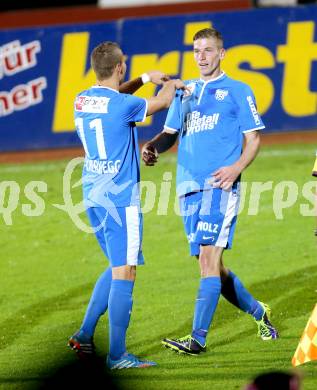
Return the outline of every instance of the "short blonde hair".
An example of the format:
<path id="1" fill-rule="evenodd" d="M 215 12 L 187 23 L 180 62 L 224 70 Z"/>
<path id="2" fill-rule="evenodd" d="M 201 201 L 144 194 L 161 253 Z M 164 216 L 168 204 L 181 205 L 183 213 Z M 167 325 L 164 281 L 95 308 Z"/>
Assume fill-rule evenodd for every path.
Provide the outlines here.
<path id="1" fill-rule="evenodd" d="M 211 28 L 205 28 L 196 32 L 193 38 L 193 41 L 195 41 L 199 39 L 208 38 L 215 38 L 219 43 L 219 47 L 222 48 L 223 46 L 223 38 L 220 32 L 215 29 Z"/>
<path id="2" fill-rule="evenodd" d="M 122 53 L 119 45 L 114 42 L 107 41 L 100 44 L 94 48 L 91 54 L 91 65 L 96 75 L 98 80 L 102 80 L 107 79 L 111 77 L 117 64 L 119 64 L 122 60 Z"/>

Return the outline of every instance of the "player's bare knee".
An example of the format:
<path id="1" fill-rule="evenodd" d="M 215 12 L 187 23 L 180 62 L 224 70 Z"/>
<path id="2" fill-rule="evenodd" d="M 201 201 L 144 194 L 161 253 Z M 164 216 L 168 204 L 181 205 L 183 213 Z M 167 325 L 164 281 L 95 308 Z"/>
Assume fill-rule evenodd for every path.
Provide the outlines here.
<path id="1" fill-rule="evenodd" d="M 214 263 L 208 263 L 200 267 L 201 274 L 201 277 L 218 276 L 219 276 L 220 272 L 219 273 L 219 268 L 218 264 Z"/>
<path id="2" fill-rule="evenodd" d="M 200 268 L 202 269 L 206 268 L 207 264 L 208 264 L 208 260 L 209 260 L 207 255 L 202 253 L 201 253 L 199 258 Z"/>
<path id="3" fill-rule="evenodd" d="M 130 268 L 130 275 L 131 279 L 129 280 L 135 280 L 136 276 L 136 266 L 129 266 Z"/>
<path id="4" fill-rule="evenodd" d="M 112 273 L 113 279 L 117 279 L 134 281 L 136 277 L 136 266 L 124 265 L 125 266 L 113 267 L 112 269 Z"/>
<path id="5" fill-rule="evenodd" d="M 221 256 L 222 252 L 222 248 L 220 248 L 212 246 L 201 246 L 200 248 L 200 252 L 199 261 L 200 265 L 201 277 L 216 276 L 220 276 Z"/>
<path id="6" fill-rule="evenodd" d="M 200 267 L 201 277 L 205 277 L 215 275 L 219 275 L 219 265 L 218 260 L 210 256 L 202 255 L 200 257 Z"/>

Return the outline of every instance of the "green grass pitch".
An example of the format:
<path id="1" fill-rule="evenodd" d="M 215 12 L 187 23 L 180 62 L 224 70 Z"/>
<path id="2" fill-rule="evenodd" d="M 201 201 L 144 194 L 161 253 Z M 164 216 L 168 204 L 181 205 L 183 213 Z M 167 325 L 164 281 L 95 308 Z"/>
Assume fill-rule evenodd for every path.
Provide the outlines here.
<path id="1" fill-rule="evenodd" d="M 317 276 L 316 239 L 313 235 L 315 220 L 313 216 L 301 216 L 301 210 L 306 207 L 310 211 L 313 206 L 302 194 L 303 184 L 314 179 L 310 175 L 314 159 L 314 148 L 310 145 L 278 145 L 263 147 L 259 156 L 244 174 L 243 181 L 248 183 L 244 208 L 238 220 L 233 249 L 225 254 L 225 263 L 238 275 L 257 298 L 272 305 L 273 323 L 278 327 L 281 338 L 275 342 L 264 342 L 257 338 L 257 328 L 251 317 L 237 310 L 221 298 L 208 338 L 208 352 L 198 357 L 180 356 L 162 347 L 159 341 L 165 336 L 180 337 L 190 333 L 194 303 L 199 279 L 197 261 L 190 258 L 181 220 L 174 212 L 176 154 L 161 155 L 156 168 L 142 167 L 142 180 L 155 182 L 156 187 L 156 199 L 151 212 L 144 215 L 144 252 L 147 265 L 139 268 L 134 294 L 134 307 L 127 339 L 128 350 L 138 355 L 155 360 L 159 367 L 142 370 L 117 371 L 113 380 L 120 389 L 170 390 L 183 389 L 240 389 L 255 375 L 263 371 L 292 369 L 291 360 L 309 316 L 317 300 L 316 287 Z M 94 374 L 94 369 L 78 367 L 77 358 L 66 346 L 68 338 L 80 325 L 94 282 L 107 264 L 93 236 L 79 230 L 67 214 L 52 205 L 63 203 L 62 186 L 63 173 L 68 161 L 0 165 L 0 182 L 15 180 L 21 190 L 16 210 L 12 212 L 12 226 L 7 226 L 0 214 L 0 330 L 0 389 L 18 389 L 57 388 L 67 378 L 77 389 L 82 377 Z M 25 185 L 33 179 L 47 182 L 47 191 L 40 194 L 46 204 L 42 216 L 25 217 L 25 204 L 32 204 L 24 194 Z M 295 204 L 283 211 L 283 219 L 276 219 L 272 208 L 274 191 L 278 195 L 283 187 L 277 187 L 281 181 L 294 182 L 299 193 Z M 254 202 L 250 198 L 250 186 L 252 181 L 271 182 L 273 189 L 262 193 L 257 215 L 248 215 L 248 209 Z M 172 172 L 172 192 L 166 213 L 158 203 L 160 188 L 164 172 Z M 107 315 L 100 320 L 95 337 L 98 355 L 105 356 L 108 347 Z M 317 380 L 316 361 L 300 367 L 305 390 L 316 389 Z M 74 204 L 81 200 L 80 188 L 73 188 Z M 72 182 L 80 179 L 80 167 L 77 167 Z M 287 199 L 287 186 L 281 200 Z M 108 388 L 101 383 L 96 388 Z"/>

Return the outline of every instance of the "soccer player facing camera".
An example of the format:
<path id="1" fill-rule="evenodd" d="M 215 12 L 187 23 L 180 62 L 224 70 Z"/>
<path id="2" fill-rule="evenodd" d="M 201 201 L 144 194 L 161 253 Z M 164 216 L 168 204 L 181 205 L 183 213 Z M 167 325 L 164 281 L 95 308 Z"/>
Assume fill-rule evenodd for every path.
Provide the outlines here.
<path id="1" fill-rule="evenodd" d="M 257 111 L 254 96 L 248 85 L 230 78 L 221 70 L 221 63 L 225 55 L 222 36 L 217 30 L 208 28 L 198 31 L 193 38 L 194 46 L 194 57 L 200 73 L 200 78 L 184 82 L 189 91 L 178 91 L 169 110 L 163 131 L 146 144 L 142 150 L 142 157 L 146 165 L 153 165 L 157 162 L 158 154 L 168 150 L 178 140 L 177 192 L 180 199 L 180 206 L 191 255 L 199 259 L 201 278 L 195 306 L 194 316 L 191 334 L 182 338 L 172 339 L 166 338 L 161 342 L 167 347 L 180 353 L 195 355 L 206 350 L 206 338 L 221 294 L 230 302 L 254 318 L 258 326 L 258 334 L 264 340 L 276 339 L 279 335 L 269 320 L 270 308 L 252 296 L 234 273 L 223 265 L 223 250 L 231 248 L 236 224 L 240 194 L 240 174 L 256 157 L 260 144 L 259 130 L 265 128 Z"/>
<path id="2" fill-rule="evenodd" d="M 75 99 L 75 119 L 76 129 L 85 151 L 85 160 L 83 170 L 83 193 L 86 210 L 97 239 L 105 255 L 109 259 L 110 265 L 97 281 L 82 324 L 79 331 L 70 338 L 69 344 L 82 358 L 94 355 L 95 350 L 93 339 L 95 328 L 100 317 L 108 308 L 110 352 L 107 356 L 107 366 L 111 369 L 152 367 L 155 362 L 143 361 L 126 351 L 126 333 L 129 323 L 132 307 L 132 295 L 136 273 L 136 267 L 144 263 L 142 251 L 142 217 L 140 209 L 139 186 L 140 177 L 138 140 L 135 122 L 143 122 L 146 117 L 170 106 L 177 88 L 185 88 L 182 80 L 169 80 L 163 73 L 154 71 L 134 80 L 123 83 L 127 68 L 124 56 L 119 46 L 113 42 L 104 42 L 97 46 L 91 54 L 91 63 L 97 79 L 96 85 L 80 93 Z M 163 86 L 157 95 L 147 100 L 127 94 L 135 92 L 147 80 Z"/>

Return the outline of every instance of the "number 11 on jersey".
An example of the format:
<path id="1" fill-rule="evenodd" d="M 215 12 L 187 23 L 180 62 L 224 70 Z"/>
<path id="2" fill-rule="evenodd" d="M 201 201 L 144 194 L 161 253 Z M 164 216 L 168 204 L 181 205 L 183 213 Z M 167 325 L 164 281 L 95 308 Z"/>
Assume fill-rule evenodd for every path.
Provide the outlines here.
<path id="1" fill-rule="evenodd" d="M 107 159 L 107 156 L 105 146 L 105 142 L 104 133 L 102 125 L 102 122 L 100 118 L 92 119 L 94 120 L 89 121 L 89 128 L 88 133 L 85 134 L 84 122 L 84 118 L 76 118 L 75 123 L 79 133 L 80 138 L 82 142 L 86 155 L 90 158 L 93 154 L 91 149 L 92 145 L 91 141 L 94 136 L 98 152 L 99 158 L 105 160 Z M 88 146 L 87 139 L 90 141 Z"/>

